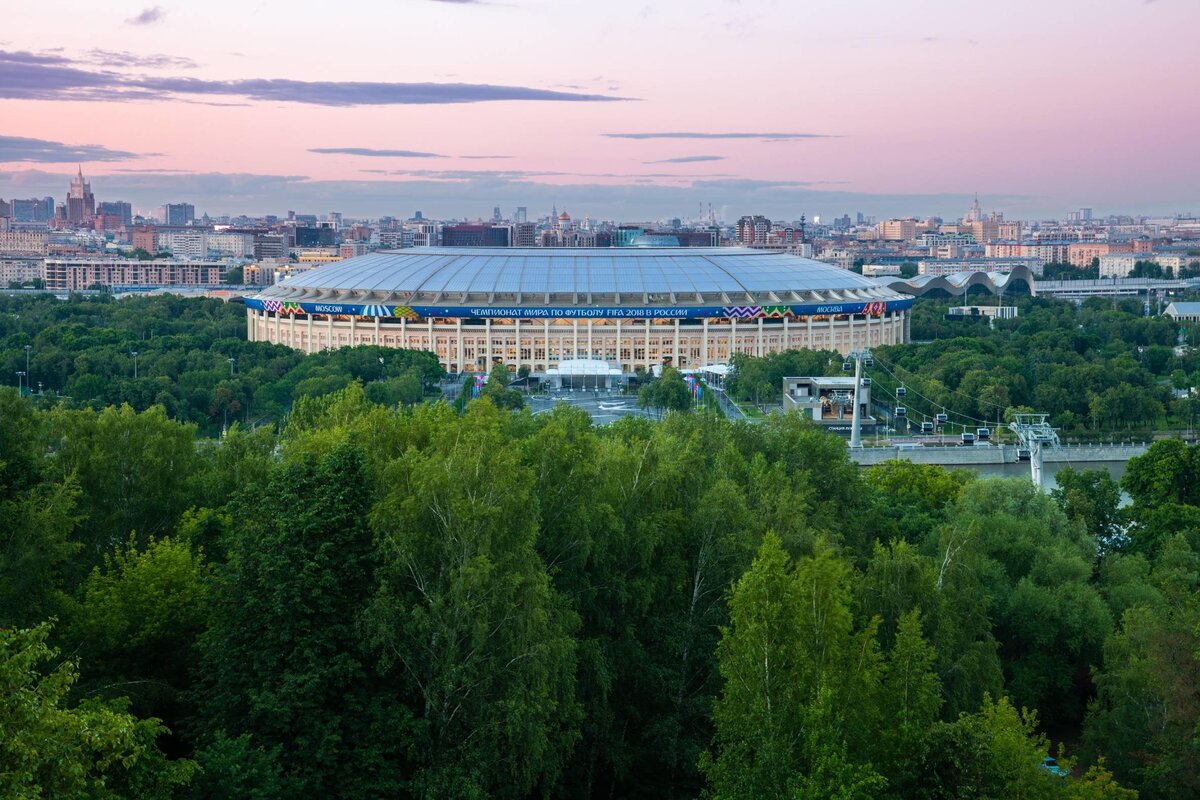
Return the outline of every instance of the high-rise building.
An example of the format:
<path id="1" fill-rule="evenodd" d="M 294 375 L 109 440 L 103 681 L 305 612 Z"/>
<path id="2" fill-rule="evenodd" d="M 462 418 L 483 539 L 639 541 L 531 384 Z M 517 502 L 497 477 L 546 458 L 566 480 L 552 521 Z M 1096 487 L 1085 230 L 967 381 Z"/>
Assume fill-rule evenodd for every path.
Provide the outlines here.
<path id="1" fill-rule="evenodd" d="M 514 214 L 514 222 L 519 223 L 523 223 L 527 222 L 528 213 L 527 211 L 527 207 L 523 206 L 518 206 Z"/>
<path id="2" fill-rule="evenodd" d="M 183 226 L 191 224 L 195 218 L 195 213 L 194 205 L 187 203 L 176 203 L 174 204 L 167 204 L 162 207 L 163 224 L 169 226 Z"/>
<path id="3" fill-rule="evenodd" d="M 15 199 L 11 200 L 12 212 L 12 221 L 17 222 L 46 222 L 52 219 L 54 215 L 55 204 L 53 198 L 46 197 L 40 200 L 35 198 L 27 199 Z"/>
<path id="4" fill-rule="evenodd" d="M 98 204 L 96 213 L 100 216 L 111 216 L 120 218 L 120 224 L 128 226 L 132 224 L 132 211 L 130 203 L 121 201 L 106 201 Z"/>
<path id="5" fill-rule="evenodd" d="M 1 199 L 0 200 L 0 217 L 7 218 L 11 217 L 12 212 L 11 205 L 7 202 Z"/>
<path id="6" fill-rule="evenodd" d="M 95 200 L 91 190 L 90 183 L 85 180 L 80 166 L 76 177 L 71 181 L 66 206 L 66 215 L 67 221 L 73 224 L 83 224 L 89 221 L 95 213 Z"/>
<path id="7" fill-rule="evenodd" d="M 890 219 L 882 221 L 878 224 L 878 238 L 885 241 L 910 241 L 916 237 L 916 219 Z"/>
<path id="8" fill-rule="evenodd" d="M 514 222 L 513 229 L 513 246 L 518 247 L 532 247 L 537 246 L 537 241 L 536 224 L 523 221 Z"/>
<path id="9" fill-rule="evenodd" d="M 442 230 L 442 243 L 448 247 L 508 247 L 510 243 L 510 229 L 505 226 L 499 226 L 483 224 L 446 225 Z"/>
<path id="10" fill-rule="evenodd" d="M 493 223 L 499 223 L 502 219 L 501 211 L 499 206 L 495 206 L 493 210 L 493 214 L 492 219 Z"/>
<path id="11" fill-rule="evenodd" d="M 982 221 L 983 216 L 978 197 L 977 193 L 970 209 L 962 221 L 969 223 Z"/>
<path id="12" fill-rule="evenodd" d="M 766 244 L 771 228 L 771 220 L 761 215 L 744 216 L 739 219 L 736 226 L 736 234 L 738 242 L 743 245 L 749 246 L 757 244 Z"/>

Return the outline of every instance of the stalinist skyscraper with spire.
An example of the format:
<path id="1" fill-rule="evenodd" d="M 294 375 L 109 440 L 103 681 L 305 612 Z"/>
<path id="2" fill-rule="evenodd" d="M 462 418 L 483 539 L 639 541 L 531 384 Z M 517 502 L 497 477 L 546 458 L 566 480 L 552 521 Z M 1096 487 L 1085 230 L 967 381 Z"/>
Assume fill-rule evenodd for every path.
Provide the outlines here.
<path id="1" fill-rule="evenodd" d="M 67 220 L 73 224 L 84 224 L 90 221 L 95 212 L 95 200 L 91 190 L 90 182 L 85 181 L 80 164 L 76 177 L 71 182 L 66 204 Z"/>

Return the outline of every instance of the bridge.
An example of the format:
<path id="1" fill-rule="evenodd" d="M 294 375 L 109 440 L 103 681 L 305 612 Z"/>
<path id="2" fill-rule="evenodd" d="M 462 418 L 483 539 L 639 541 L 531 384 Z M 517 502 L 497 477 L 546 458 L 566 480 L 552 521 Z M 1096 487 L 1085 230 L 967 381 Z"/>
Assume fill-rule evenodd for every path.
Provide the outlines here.
<path id="1" fill-rule="evenodd" d="M 968 467 L 982 465 L 1016 463 L 1029 459 L 1020 457 L 1024 448 L 1011 444 L 1002 445 L 946 446 L 923 446 L 901 445 L 855 448 L 849 450 L 850 459 L 862 467 L 878 465 L 892 460 L 907 460 L 913 463 Z M 1075 444 L 1046 448 L 1043 452 L 1043 460 L 1048 463 L 1123 463 L 1133 457 L 1142 455 L 1149 449 L 1149 443 L 1128 443 L 1124 444 Z"/>

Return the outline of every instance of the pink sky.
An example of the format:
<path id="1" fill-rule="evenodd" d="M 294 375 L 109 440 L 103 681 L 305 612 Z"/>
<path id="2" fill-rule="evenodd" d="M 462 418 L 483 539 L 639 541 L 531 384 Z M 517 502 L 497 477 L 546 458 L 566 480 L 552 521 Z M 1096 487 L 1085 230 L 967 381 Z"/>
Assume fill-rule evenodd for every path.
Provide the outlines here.
<path id="1" fill-rule="evenodd" d="M 123 191 L 142 204 L 197 195 L 210 211 L 279 211 L 293 197 L 356 213 L 396 213 L 424 205 L 434 213 L 476 215 L 526 199 L 532 210 L 558 194 L 587 205 L 592 188 L 597 214 L 622 216 L 687 215 L 705 201 L 730 213 L 838 214 L 860 208 L 895 214 L 958 213 L 960 198 L 978 190 L 986 203 L 1016 215 L 1057 213 L 1085 204 L 1105 212 L 1200 211 L 1200 4 L 1194 0 L 1020 0 L 1004 3 L 862 0 L 818 4 L 767 0 L 590 3 L 542 0 L 484 2 L 227 2 L 147 4 L 143 2 L 35 3 L 6 18 L 0 50 L 25 56 L 0 63 L 0 142 L 5 137 L 108 148 L 136 157 L 84 163 L 99 196 Z M 384 102 L 375 86 L 359 105 L 343 105 L 342 82 L 483 84 L 630 99 L 611 102 L 550 99 L 414 104 Z M 32 190 L 69 171 L 61 152 L 11 143 L 0 147 L 0 197 Z M 609 138 L 603 133 L 817 133 L 811 139 Z M 324 83 L 318 89 L 290 84 L 267 100 L 249 98 L 224 82 L 263 79 Z M 426 158 L 313 153 L 316 148 L 382 149 L 440 154 Z M 95 49 L 148 57 L 163 54 L 195 63 L 115 63 Z M 263 188 L 264 176 L 304 176 L 292 189 Z M 185 94 L 161 80 L 180 77 L 196 81 Z M 392 191 L 403 208 L 371 208 Z M 176 180 L 166 170 L 188 170 L 192 181 Z M 239 182 L 209 173 L 250 175 Z M 441 99 L 461 90 L 433 91 Z"/>

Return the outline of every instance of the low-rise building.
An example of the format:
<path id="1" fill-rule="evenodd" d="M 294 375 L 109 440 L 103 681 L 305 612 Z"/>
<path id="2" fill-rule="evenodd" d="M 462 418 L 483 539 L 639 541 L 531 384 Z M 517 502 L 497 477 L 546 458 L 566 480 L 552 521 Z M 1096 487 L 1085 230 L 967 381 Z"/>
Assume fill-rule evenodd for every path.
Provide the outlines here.
<path id="1" fill-rule="evenodd" d="M 855 398 L 854 386 L 855 380 L 853 376 L 811 376 L 807 377 L 784 377 L 783 382 L 783 410 L 801 413 L 832 432 L 850 434 Z M 860 422 L 863 432 L 873 432 L 876 421 L 870 414 L 870 384 L 859 387 L 859 402 Z"/>
<path id="2" fill-rule="evenodd" d="M 1163 313 L 1177 321 L 1200 322 L 1200 302 L 1184 302 L 1176 301 L 1169 304 Z"/>
<path id="3" fill-rule="evenodd" d="M 49 290 L 73 291 L 92 288 L 179 286 L 215 286 L 221 284 L 227 267 L 224 263 L 212 261 L 99 259 L 46 259 L 44 269 L 45 287 Z"/>

